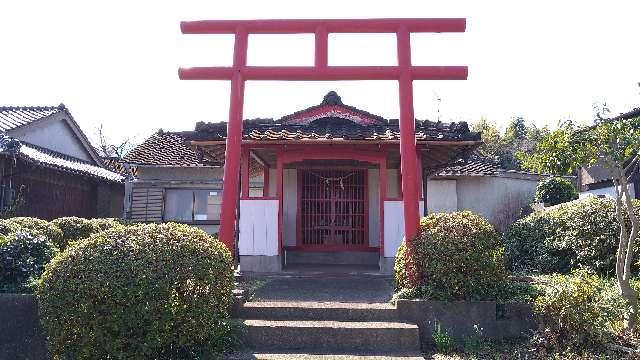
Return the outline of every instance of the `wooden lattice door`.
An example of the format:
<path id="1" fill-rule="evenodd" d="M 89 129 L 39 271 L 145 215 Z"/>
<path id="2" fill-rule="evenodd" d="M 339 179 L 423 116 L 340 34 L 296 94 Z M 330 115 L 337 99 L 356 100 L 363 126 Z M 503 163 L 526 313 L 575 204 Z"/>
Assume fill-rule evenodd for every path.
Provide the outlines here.
<path id="1" fill-rule="evenodd" d="M 368 220 L 367 201 L 367 183 L 366 172 L 361 169 L 352 169 L 348 170 L 299 170 L 299 217 L 298 246 L 306 248 L 339 249 L 358 247 L 364 247 L 368 245 L 367 229 Z"/>

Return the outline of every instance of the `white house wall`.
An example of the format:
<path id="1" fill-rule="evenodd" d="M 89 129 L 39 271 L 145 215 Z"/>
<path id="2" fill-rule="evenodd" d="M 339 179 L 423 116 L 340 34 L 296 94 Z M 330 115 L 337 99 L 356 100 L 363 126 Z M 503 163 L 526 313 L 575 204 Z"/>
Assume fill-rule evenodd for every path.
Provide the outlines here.
<path id="1" fill-rule="evenodd" d="M 404 219 L 403 202 L 394 200 L 395 201 L 385 201 L 384 206 L 384 257 L 394 257 L 398 248 L 402 242 L 404 237 Z M 419 210 L 422 215 L 424 209 L 424 201 L 419 201 Z"/>
<path id="2" fill-rule="evenodd" d="M 23 127 L 8 131 L 8 135 L 15 137 L 19 140 L 27 142 L 59 152 L 85 161 L 94 162 L 84 146 L 73 131 L 66 121 L 63 113 L 53 115 L 49 118 L 44 120 L 35 122 Z"/>
<path id="3" fill-rule="evenodd" d="M 241 216 L 239 222 L 239 240 L 238 247 L 240 255 L 249 255 L 274 256 L 278 255 L 278 210 L 279 204 L 278 200 L 240 200 L 240 210 Z"/>
<path id="4" fill-rule="evenodd" d="M 387 169 L 387 177 L 386 186 L 387 190 L 386 194 L 388 198 L 396 198 L 400 197 L 400 195 L 398 191 L 399 188 L 398 183 L 398 173 L 399 169 Z"/>
<path id="5" fill-rule="evenodd" d="M 588 196 L 605 196 L 611 198 L 615 200 L 616 194 L 614 186 L 608 187 L 581 192 L 579 195 L 580 199 Z M 635 198 L 635 194 L 634 183 L 628 185 L 629 193 L 632 198 Z"/>

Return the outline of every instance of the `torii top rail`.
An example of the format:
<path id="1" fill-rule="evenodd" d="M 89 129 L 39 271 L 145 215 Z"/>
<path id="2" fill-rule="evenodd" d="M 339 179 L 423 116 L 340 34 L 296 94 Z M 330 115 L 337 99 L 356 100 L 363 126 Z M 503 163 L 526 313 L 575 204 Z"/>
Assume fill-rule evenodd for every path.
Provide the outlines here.
<path id="1" fill-rule="evenodd" d="M 235 34 L 233 67 L 200 67 L 179 69 L 179 78 L 185 80 L 231 80 L 231 94 L 223 179 L 224 185 L 219 237 L 233 251 L 238 189 L 241 151 L 244 84 L 246 80 L 281 80 L 285 81 L 308 80 L 397 80 L 399 85 L 400 125 L 400 145 L 404 222 L 405 235 L 408 240 L 417 233 L 419 214 L 419 193 L 412 80 L 466 80 L 468 72 L 467 66 L 411 66 L 410 36 L 411 32 L 465 32 L 466 19 L 456 18 L 440 19 L 390 19 L 316 20 L 210 20 L 181 22 L 181 29 L 183 34 Z M 328 37 L 329 33 L 396 33 L 398 66 L 328 66 Z M 314 66 L 247 66 L 248 34 L 295 34 L 300 33 L 315 33 L 315 55 Z"/>

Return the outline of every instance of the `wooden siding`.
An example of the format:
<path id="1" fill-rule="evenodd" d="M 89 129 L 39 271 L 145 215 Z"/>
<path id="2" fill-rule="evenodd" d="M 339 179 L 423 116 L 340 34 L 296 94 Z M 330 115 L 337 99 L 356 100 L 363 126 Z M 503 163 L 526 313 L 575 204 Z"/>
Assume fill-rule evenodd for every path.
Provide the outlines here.
<path id="1" fill-rule="evenodd" d="M 136 187 L 134 186 L 132 190 L 131 201 L 131 218 L 133 221 L 154 222 L 162 221 L 164 201 L 164 193 L 163 188 L 156 188 Z"/>

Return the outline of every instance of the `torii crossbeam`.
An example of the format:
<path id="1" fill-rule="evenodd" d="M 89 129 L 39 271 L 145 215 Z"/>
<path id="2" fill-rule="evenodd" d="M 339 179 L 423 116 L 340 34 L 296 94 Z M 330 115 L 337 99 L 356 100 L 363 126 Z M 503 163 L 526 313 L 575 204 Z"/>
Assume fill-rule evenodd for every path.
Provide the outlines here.
<path id="1" fill-rule="evenodd" d="M 235 34 L 233 67 L 200 67 L 179 69 L 179 77 L 183 80 L 231 80 L 230 105 L 223 178 L 223 193 L 219 237 L 233 252 L 236 215 L 236 207 L 239 191 L 244 85 L 246 80 L 281 80 L 285 81 L 306 80 L 325 80 L 329 81 L 348 80 L 397 80 L 399 87 L 400 122 L 400 148 L 405 238 L 409 241 L 417 232 L 419 216 L 419 184 L 413 101 L 413 80 L 466 80 L 468 72 L 467 66 L 411 66 L 410 36 L 411 32 L 465 32 L 466 18 L 440 18 L 436 19 L 380 19 L 328 20 L 214 20 L 181 22 L 182 34 Z M 398 66 L 328 66 L 328 37 L 329 33 L 395 33 L 397 38 L 397 50 Z M 294 34 L 309 33 L 315 34 L 315 57 L 314 66 L 247 66 L 248 34 Z"/>

